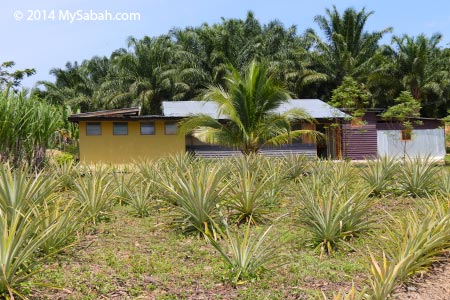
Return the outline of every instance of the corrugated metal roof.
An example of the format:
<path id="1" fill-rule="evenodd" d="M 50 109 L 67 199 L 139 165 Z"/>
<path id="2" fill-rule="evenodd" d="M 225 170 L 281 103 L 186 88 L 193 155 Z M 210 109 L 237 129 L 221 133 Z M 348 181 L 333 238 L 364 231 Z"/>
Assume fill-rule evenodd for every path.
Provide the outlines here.
<path id="1" fill-rule="evenodd" d="M 216 102 L 198 101 L 165 101 L 162 103 L 163 109 L 163 113 L 165 116 L 176 117 L 185 117 L 200 114 L 206 114 L 216 119 L 223 119 L 226 117 L 219 115 Z M 337 118 L 342 118 L 349 117 L 348 115 L 337 109 L 318 99 L 291 99 L 273 111 L 276 113 L 283 113 L 293 109 L 303 109 L 316 119 Z"/>
<path id="2" fill-rule="evenodd" d="M 138 116 L 140 113 L 140 107 L 133 107 L 131 108 L 126 108 L 118 109 L 106 110 L 90 112 L 76 114 L 72 114 L 69 118 L 69 121 L 73 121 L 83 119 L 90 119 L 98 117 L 116 117 L 121 118 L 127 116 Z"/>
<path id="3" fill-rule="evenodd" d="M 215 102 L 199 101 L 163 101 L 162 106 L 163 114 L 164 116 L 179 117 L 185 117 L 194 115 L 199 114 L 206 114 L 216 119 L 221 119 L 225 117 L 221 117 L 218 112 L 218 106 Z"/>

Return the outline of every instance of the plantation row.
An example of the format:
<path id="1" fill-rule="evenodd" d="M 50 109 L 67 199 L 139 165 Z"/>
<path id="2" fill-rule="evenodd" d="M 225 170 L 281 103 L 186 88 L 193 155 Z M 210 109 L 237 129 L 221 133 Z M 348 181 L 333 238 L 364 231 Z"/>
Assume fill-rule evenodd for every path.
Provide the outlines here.
<path id="1" fill-rule="evenodd" d="M 27 297 L 23 286 L 32 284 L 29 280 L 39 266 L 47 262 L 50 256 L 72 247 L 99 223 L 108 221 L 111 212 L 119 205 L 127 206 L 132 214 L 142 218 L 167 210 L 173 217 L 173 230 L 204 238 L 211 250 L 215 249 L 228 268 L 228 279 L 235 287 L 250 279 L 264 280 L 267 269 L 276 272 L 277 266 L 290 263 L 280 250 L 286 240 L 280 231 L 274 230 L 283 219 L 297 219 L 299 228 L 306 231 L 309 243 L 325 261 L 337 251 L 345 251 L 365 235 L 372 235 L 375 229 L 383 235 L 373 237 L 380 246 L 369 250 L 370 269 L 366 287 L 360 286 L 335 294 L 333 299 L 386 299 L 398 284 L 439 260 L 444 252 L 450 249 L 450 213 L 449 209 L 450 173 L 426 158 L 399 162 L 386 158 L 370 161 L 365 165 L 357 166 L 347 162 L 313 161 L 301 156 L 292 156 L 278 159 L 251 156 L 218 161 L 197 159 L 186 154 L 152 162 L 142 162 L 120 168 L 102 166 L 90 167 L 67 164 L 50 165 L 38 174 L 25 167 L 14 169 L 7 165 L 0 166 L 0 191 L 1 261 L 4 273 L 0 276 L 0 292 L 6 297 Z M 378 220 L 386 220 L 386 213 L 379 208 L 392 198 L 399 196 L 414 197 L 419 204 L 405 213 L 403 218 L 391 216 L 386 224 L 379 224 Z"/>

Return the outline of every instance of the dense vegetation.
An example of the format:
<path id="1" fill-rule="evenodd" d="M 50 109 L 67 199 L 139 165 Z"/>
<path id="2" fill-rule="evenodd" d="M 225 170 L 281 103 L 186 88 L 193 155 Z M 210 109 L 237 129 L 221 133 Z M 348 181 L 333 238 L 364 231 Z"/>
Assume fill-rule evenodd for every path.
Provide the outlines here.
<path id="1" fill-rule="evenodd" d="M 142 162 L 119 169 L 104 166 L 88 167 L 66 163 L 52 163 L 39 173 L 27 167 L 13 169 L 6 164 L 0 165 L 0 194 L 1 258 L 0 293 L 4 298 L 29 297 L 36 299 L 88 299 L 109 298 L 206 299 L 209 294 L 225 299 L 252 299 L 264 297 L 272 299 L 362 299 L 385 300 L 399 284 L 429 268 L 433 263 L 444 259 L 450 248 L 449 173 L 445 168 L 433 164 L 428 159 L 397 161 L 385 158 L 369 162 L 365 167 L 343 162 L 309 160 L 301 156 L 270 158 L 250 155 L 222 160 L 205 160 L 182 155 L 151 162 Z"/>
<path id="2" fill-rule="evenodd" d="M 80 62 L 68 62 L 64 68 L 55 68 L 50 71 L 55 77 L 55 82 L 41 82 L 35 94 L 53 104 L 64 104 L 83 111 L 134 106 L 142 106 L 145 113 L 159 113 L 161 100 L 179 100 L 198 99 L 203 89 L 211 85 L 224 85 L 231 68 L 243 73 L 252 60 L 267 61 L 276 80 L 283 83 L 293 98 L 318 98 L 329 102 L 335 90 L 350 83 L 353 88 L 349 97 L 356 95 L 354 101 L 340 104 L 356 109 L 371 107 L 386 108 L 391 106 L 402 91 L 408 91 L 421 105 L 421 115 L 428 117 L 443 117 L 447 114 L 450 89 L 450 49 L 439 46 L 442 37 L 439 33 L 429 37 L 420 34 L 416 36 L 394 35 L 391 45 L 381 45 L 380 41 L 385 34 L 394 31 L 390 27 L 371 32 L 366 30 L 366 22 L 374 13 L 365 10 L 357 11 L 351 7 L 340 13 L 334 7 L 314 19 L 322 32 L 304 28 L 304 33 L 299 33 L 295 26 L 287 28 L 277 20 L 262 25 L 250 11 L 245 19 L 224 19 L 218 24 L 203 24 L 197 27 L 175 28 L 168 33 L 157 37 L 129 38 L 127 48 L 115 50 L 109 57 L 95 57 Z M 363 95 L 363 101 L 359 101 L 359 95 Z"/>

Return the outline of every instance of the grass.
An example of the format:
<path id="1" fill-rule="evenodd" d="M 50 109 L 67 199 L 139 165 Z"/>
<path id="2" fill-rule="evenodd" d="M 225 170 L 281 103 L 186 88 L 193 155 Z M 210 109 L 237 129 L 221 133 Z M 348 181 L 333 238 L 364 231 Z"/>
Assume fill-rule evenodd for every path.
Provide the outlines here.
<path id="1" fill-rule="evenodd" d="M 42 266 L 42 271 L 35 275 L 34 281 L 62 287 L 62 289 L 38 288 L 32 291 L 32 299 L 90 299 L 111 298 L 123 295 L 117 299 L 197 299 L 192 295 L 197 295 L 199 300 L 208 295 L 217 299 L 257 299 L 262 296 L 271 299 L 294 299 L 296 295 L 302 299 L 315 299 L 317 291 L 323 291 L 330 295 L 333 291 L 351 286 L 352 279 L 359 283 L 363 282 L 366 276 L 367 261 L 355 253 L 339 253 L 326 260 L 321 259 L 315 250 L 310 248 L 296 249 L 301 233 L 291 234 L 289 243 L 283 246 L 280 250 L 289 259 L 289 263 L 282 266 L 276 271 L 269 272 L 260 278 L 235 287 L 228 281 L 229 269 L 212 246 L 204 239 L 183 235 L 176 231 L 167 223 L 161 224 L 154 215 L 147 218 L 138 218 L 131 215 L 129 207 L 118 207 L 112 212 L 110 223 L 100 223 L 95 228 L 96 234 L 89 235 L 72 250 L 55 258 L 49 263 Z M 287 220 L 274 229 L 280 232 L 286 232 L 291 224 Z"/>
<path id="2" fill-rule="evenodd" d="M 179 156 L 162 164 L 148 165 L 144 168 L 129 168 L 118 181 L 102 172 L 100 178 L 89 172 L 77 172 L 75 184 L 61 183 L 50 198 L 52 206 L 47 209 L 48 217 L 44 220 L 48 226 L 71 204 L 86 215 L 75 218 L 84 222 L 72 230 L 70 239 L 64 241 L 56 256 L 45 256 L 52 248 L 60 248 L 60 235 L 37 243 L 34 248 L 36 260 L 28 258 L 21 262 L 16 287 L 19 292 L 32 299 L 362 299 L 361 289 L 366 288 L 365 293 L 373 295 L 374 283 L 378 279 L 376 288 L 384 289 L 384 272 L 381 267 L 386 252 L 386 266 L 397 264 L 396 253 L 391 250 L 402 243 L 402 236 L 411 236 L 408 232 L 425 230 L 425 234 L 409 241 L 413 248 L 425 253 L 410 260 L 405 276 L 393 276 L 383 293 L 388 293 L 410 275 L 434 262 L 448 243 L 437 243 L 430 248 L 424 247 L 422 241 L 429 230 L 409 221 L 421 218 L 427 210 L 436 209 L 436 222 L 449 214 L 449 203 L 442 201 L 443 191 L 431 191 L 431 198 L 425 198 L 420 194 L 395 196 L 391 193 L 381 193 L 367 199 L 370 190 L 364 190 L 363 179 L 356 175 L 362 170 L 347 164 L 334 165 L 329 162 L 308 162 L 308 172 L 303 167 L 287 180 L 281 180 L 277 189 L 269 188 L 270 194 L 280 198 L 266 208 L 269 212 L 264 221 L 255 225 L 249 217 L 244 224 L 235 216 L 236 210 L 228 205 L 233 177 L 224 160 L 219 164 L 205 163 L 195 160 L 189 165 Z M 305 218 L 303 211 L 309 202 L 313 208 L 320 208 L 321 202 L 316 199 L 320 194 L 307 190 L 326 191 L 325 196 L 334 190 L 344 203 L 341 214 L 351 214 L 361 220 L 364 229 L 348 233 L 347 225 L 340 221 L 336 231 L 339 243 L 333 245 L 333 251 L 325 250 L 328 255 L 321 255 L 321 249 L 310 245 L 315 233 L 304 224 Z M 131 198 L 124 197 L 120 202 L 117 182 L 127 182 Z M 217 235 L 186 234 L 189 226 L 200 232 L 217 229 Z M 359 201 L 345 201 L 361 193 L 362 215 L 355 214 Z M 96 184 L 104 179 L 113 184 L 108 191 Z M 291 157 L 285 161 L 273 159 L 273 163 L 290 165 Z M 377 279 L 377 272 L 370 273 L 377 263 L 382 275 Z M 84 202 L 92 204 L 93 209 L 89 210 L 78 204 Z M 265 174 L 256 173 L 256 178 L 264 182 Z M 268 253 L 266 258 L 258 262 L 258 254 Z M 280 166 L 267 166 L 268 174 Z M 166 179 L 159 177 L 161 170 L 168 173 Z M 225 218 L 230 229 L 220 225 Z M 308 201 L 298 201 L 303 196 L 308 196 Z M 131 184 L 130 177 L 139 178 Z M 373 256 L 371 262 L 368 249 Z M 264 160 L 261 164 L 272 163 Z M 377 222 L 366 223 L 371 219 Z M 391 180 L 394 185 L 399 181 Z M 87 188 L 91 182 L 93 188 Z M 253 191 L 250 184 L 249 193 Z"/>

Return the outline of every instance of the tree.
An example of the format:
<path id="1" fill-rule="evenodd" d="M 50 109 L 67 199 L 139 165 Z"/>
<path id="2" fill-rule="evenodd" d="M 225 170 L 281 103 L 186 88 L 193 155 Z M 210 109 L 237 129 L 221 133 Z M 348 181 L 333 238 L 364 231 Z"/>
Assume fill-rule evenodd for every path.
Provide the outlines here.
<path id="1" fill-rule="evenodd" d="M 121 107 L 134 105 L 142 107 L 143 113 L 157 114 L 161 114 L 161 102 L 165 99 L 179 99 L 187 89 L 186 85 L 179 79 L 176 59 L 179 48 L 172 42 L 168 36 L 162 36 L 155 38 L 146 37 L 140 40 L 130 36 L 128 41 L 129 51 L 122 49 L 116 52 L 112 57 L 115 67 L 105 83 L 101 88 L 103 94 L 107 105 L 111 107 Z"/>
<path id="2" fill-rule="evenodd" d="M 340 85 L 345 76 L 351 76 L 356 79 L 364 78 L 369 75 L 372 68 L 372 59 L 375 55 L 379 47 L 378 43 L 385 33 L 392 32 L 392 28 L 386 28 L 380 31 L 369 32 L 365 31 L 366 22 L 373 12 L 366 12 L 364 8 L 359 12 L 351 8 L 346 9 L 342 15 L 337 10 L 334 5 L 332 10 L 326 8 L 326 16 L 320 15 L 315 17 L 315 21 L 319 26 L 325 35 L 326 41 L 323 41 L 311 28 L 308 35 L 315 41 L 315 47 L 311 53 L 312 58 L 318 72 L 328 75 L 328 83 L 331 89 L 333 89 Z"/>
<path id="3" fill-rule="evenodd" d="M 347 76 L 343 78 L 343 83 L 339 87 L 332 91 L 332 95 L 331 99 L 330 104 L 336 107 L 340 108 L 351 109 L 353 117 L 360 117 L 364 115 L 365 109 L 369 107 L 370 103 L 371 94 L 364 84 L 360 84 L 351 77 Z"/>
<path id="4" fill-rule="evenodd" d="M 5 61 L 0 66 L 0 91 L 7 88 L 12 87 L 15 92 L 21 86 L 21 81 L 26 77 L 33 76 L 36 72 L 34 68 L 28 68 L 23 70 L 9 71 L 8 69 L 13 68 L 16 62 L 10 61 Z"/>
<path id="5" fill-rule="evenodd" d="M 425 115 L 430 116 L 436 115 L 436 110 L 438 106 L 444 102 L 449 95 L 450 77 L 450 72 L 449 68 L 450 60 L 450 56 L 439 49 L 438 44 L 443 36 L 439 34 L 435 34 L 429 38 L 424 35 L 420 35 L 416 37 L 411 37 L 406 35 L 393 37 L 392 42 L 394 47 L 386 47 L 384 52 L 385 58 L 381 65 L 370 77 L 371 84 L 377 88 L 390 92 L 391 95 L 397 95 L 404 90 L 408 90 L 415 99 L 421 101 Z M 386 98 L 385 94 L 380 96 Z M 445 109 L 440 113 L 445 113 Z"/>
<path id="6" fill-rule="evenodd" d="M 297 109 L 289 111 L 283 114 L 276 114 L 271 112 L 290 98 L 288 92 L 277 83 L 273 79 L 266 64 L 261 64 L 253 61 L 242 76 L 234 67 L 225 78 L 227 86 L 210 86 L 204 95 L 205 100 L 217 103 L 220 114 L 228 121 L 222 122 L 207 115 L 198 115 L 187 119 L 181 123 L 180 131 L 185 134 L 191 133 L 200 140 L 206 143 L 222 145 L 239 149 L 245 154 L 257 153 L 263 145 L 279 145 L 288 143 L 294 138 L 306 134 L 315 135 L 316 131 L 306 130 L 291 130 L 291 122 L 299 119 L 311 121 L 310 117 L 305 111 Z"/>
<path id="7" fill-rule="evenodd" d="M 398 97 L 393 102 L 398 103 L 388 108 L 382 115 L 383 118 L 399 122 L 405 130 L 404 136 L 410 136 L 413 128 L 413 124 L 420 124 L 421 122 L 413 119 L 420 117 L 421 105 L 419 101 L 415 99 L 409 91 L 402 91 Z M 404 150 L 403 157 L 406 158 L 406 140 L 409 140 L 405 138 L 403 142 L 404 142 Z"/>

